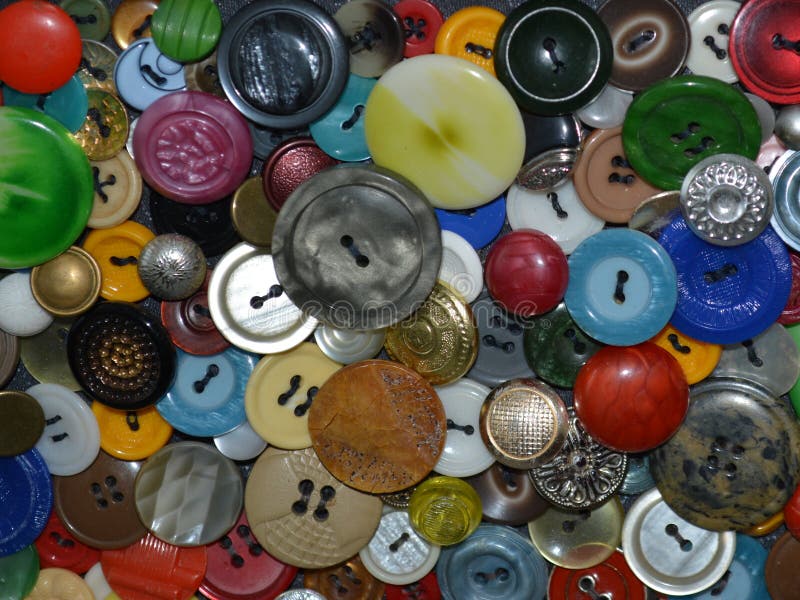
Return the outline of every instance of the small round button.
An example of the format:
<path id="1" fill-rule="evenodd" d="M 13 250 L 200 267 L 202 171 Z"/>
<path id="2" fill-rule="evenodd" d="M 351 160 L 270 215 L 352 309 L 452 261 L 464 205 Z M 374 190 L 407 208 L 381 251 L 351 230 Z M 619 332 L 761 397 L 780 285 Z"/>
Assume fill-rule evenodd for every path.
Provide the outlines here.
<path id="1" fill-rule="evenodd" d="M 321 569 L 308 570 L 304 572 L 303 583 L 307 588 L 319 592 L 325 597 L 339 596 L 343 600 L 380 600 L 384 598 L 385 584 L 374 576 L 365 566 L 359 556 L 355 556 L 341 564 Z"/>
<path id="2" fill-rule="evenodd" d="M 45 416 L 42 408 L 35 398 L 28 394 L 23 392 L 8 390 L 2 390 L 0 396 L 0 456 L 5 457 L 14 456 L 28 451 L 36 445 L 45 428 Z"/>
<path id="3" fill-rule="evenodd" d="M 217 44 L 222 30 L 222 22 L 219 7 L 211 0 L 162 0 L 152 16 L 150 26 L 153 39 L 161 51 L 170 58 L 183 63 L 197 61 L 209 55 Z"/>
<path id="4" fill-rule="evenodd" d="M 26 597 L 33 588 L 36 582 L 40 568 L 37 550 L 33 545 L 29 545 L 18 552 L 4 556 L 0 560 L 0 580 L 4 585 L 4 592 L 12 599 L 21 599 Z"/>
<path id="5" fill-rule="evenodd" d="M 423 54 L 433 53 L 438 32 L 444 21 L 443 15 L 435 5 L 425 0 L 402 0 L 392 7 L 402 22 L 405 40 L 404 57 L 409 58 Z"/>
<path id="6" fill-rule="evenodd" d="M 219 79 L 217 61 L 217 54 L 215 50 L 209 56 L 202 60 L 197 62 L 190 62 L 184 66 L 184 72 L 187 90 L 198 91 L 209 93 L 221 98 L 226 98 Z M 252 122 L 247 124 L 252 127 Z"/>
<path id="7" fill-rule="evenodd" d="M 143 111 L 157 100 L 173 92 L 184 90 L 186 86 L 183 65 L 170 59 L 159 51 L 155 43 L 149 36 L 133 41 L 119 56 L 114 67 L 114 82 L 122 100 L 136 110 Z M 145 0 L 146 4 L 153 4 L 151 0 Z M 118 13 L 125 2 L 117 8 Z M 141 0 L 132 0 L 143 4 Z"/>
<path id="8" fill-rule="evenodd" d="M 33 448 L 25 452 L 9 457 L 0 457 L 0 493 L 4 499 L 4 518 L 0 524 L 0 557 L 4 557 L 17 553 L 34 542 L 46 525 L 53 505 L 53 485 L 45 462 L 37 449 Z"/>
<path id="9" fill-rule="evenodd" d="M 272 236 L 277 216 L 277 212 L 269 203 L 264 192 L 262 179 L 256 176 L 246 179 L 238 188 L 234 194 L 231 206 L 231 220 L 236 231 L 243 240 L 255 246 L 270 248 Z"/>
<path id="10" fill-rule="evenodd" d="M 506 196 L 502 194 L 487 204 L 476 208 L 456 211 L 435 209 L 436 216 L 442 230 L 453 231 L 468 241 L 477 251 L 490 244 L 498 235 L 504 226 L 506 217 Z"/>
<path id="11" fill-rule="evenodd" d="M 88 108 L 88 102 L 87 91 L 77 75 L 73 75 L 65 84 L 48 94 L 24 94 L 6 85 L 1 86 L 4 106 L 18 106 L 34 110 L 50 116 L 55 119 L 70 131 L 74 133 L 80 129 L 84 122 Z"/>
<path id="12" fill-rule="evenodd" d="M 150 292 L 144 285 L 139 276 L 137 267 L 140 255 L 145 245 L 155 237 L 152 231 L 140 223 L 129 220 L 115 227 L 91 231 L 83 241 L 83 249 L 91 255 L 100 268 L 102 284 L 99 294 L 106 300 L 137 302 L 147 297 Z"/>
<path id="13" fill-rule="evenodd" d="M 69 533 L 61 522 L 56 512 L 52 512 L 45 528 L 35 542 L 35 546 L 39 556 L 39 562 L 42 568 L 48 568 L 52 567 L 68 569 L 78 574 L 82 574 L 88 571 L 92 565 L 99 561 L 100 557 L 99 551 L 80 542 Z"/>
<path id="14" fill-rule="evenodd" d="M 495 72 L 494 59 L 494 49 L 498 32 L 506 17 L 502 12 L 486 6 L 470 6 L 455 12 L 444 21 L 436 34 L 434 47 L 437 54 L 450 55 L 470 61 L 481 67 L 494 76 Z"/>
<path id="15" fill-rule="evenodd" d="M 27 371 L 40 383 L 53 383 L 62 385 L 73 391 L 80 391 L 81 387 L 75 378 L 70 368 L 67 353 L 67 338 L 74 319 L 64 319 L 56 318 L 46 330 L 34 336 L 22 338 L 17 342 L 17 338 L 4 333 L 0 338 L 0 349 L 7 348 L 10 354 L 6 355 L 4 363 L 7 370 L 0 369 L 0 374 L 5 373 L 8 380 L 15 372 L 17 363 L 20 358 Z M 8 339 L 14 340 L 13 345 L 9 345 Z"/>
<path id="16" fill-rule="evenodd" d="M 53 322 L 53 316 L 49 313 L 37 302 L 31 287 L 31 274 L 26 272 L 15 272 L 5 276 L 0 282 L 0 324 L 0 328 L 9 335 L 24 337 L 31 336 L 42 332 Z"/>
<path id="17" fill-rule="evenodd" d="M 728 49 L 730 37 L 730 27 L 736 14 L 741 7 L 741 3 L 734 0 L 713 0 L 697 6 L 687 17 L 691 35 L 691 41 L 686 61 L 686 65 L 694 74 L 714 77 L 728 83 L 734 83 L 738 81 L 738 77 L 732 65 Z"/>
<path id="18" fill-rule="evenodd" d="M 87 225 L 93 229 L 109 228 L 119 225 L 131 217 L 138 207 L 142 196 L 142 178 L 131 156 L 124 149 L 110 159 L 92 162 L 92 172 L 95 184 L 94 204 Z"/>
<path id="19" fill-rule="evenodd" d="M 117 58 L 116 52 L 103 43 L 89 39 L 82 39 L 82 57 L 80 66 L 76 74 L 83 84 L 87 91 L 92 88 L 99 88 L 116 96 L 117 92 L 113 77 L 114 68 Z"/>
<path id="20" fill-rule="evenodd" d="M 383 347 L 386 336 L 386 329 L 370 330 L 355 330 L 338 328 L 327 324 L 321 324 L 314 332 L 315 340 L 318 346 L 326 356 L 338 363 L 349 364 L 373 358 L 378 355 Z"/>
<path id="21" fill-rule="evenodd" d="M 40 571 L 35 585 L 26 598 L 30 600 L 94 600 L 94 596 L 90 588 L 79 575 L 69 570 L 60 568 L 45 568 Z"/>
<path id="22" fill-rule="evenodd" d="M 75 136 L 89 159 L 93 161 L 100 161 L 109 159 L 116 155 L 124 149 L 129 131 L 129 123 L 127 113 L 122 103 L 116 96 L 109 92 L 101 89 L 87 89 L 88 108 L 81 126 Z"/>
<path id="23" fill-rule="evenodd" d="M 589 103 L 576 111 L 575 115 L 584 123 L 590 127 L 605 129 L 617 128 L 623 124 L 626 112 L 633 99 L 633 94 L 618 88 L 608 83 L 599 96 Z"/>
<path id="24" fill-rule="evenodd" d="M 646 588 L 626 563 L 623 553 L 618 550 L 604 561 L 597 565 L 583 569 L 569 569 L 557 566 L 551 572 L 548 585 L 547 600 L 569 600 L 581 598 L 585 594 L 607 595 L 612 598 L 618 597 L 627 600 L 646 600 Z"/>
<path id="25" fill-rule="evenodd" d="M 141 38 L 147 38 L 151 37 L 150 25 L 153 13 L 158 9 L 159 0 L 122 0 L 113 12 L 111 22 L 112 35 L 117 46 L 124 50 Z"/>
<path id="26" fill-rule="evenodd" d="M 34 268 L 31 273 L 30 280 L 31 290 L 39 305 L 53 315 L 64 317 L 74 316 L 87 311 L 99 297 L 101 285 L 101 274 L 99 266 L 89 253 L 78 247 L 72 246 L 66 252 L 51 260 Z"/>
<path id="27" fill-rule="evenodd" d="M 280 210 L 294 190 L 302 183 L 321 171 L 338 164 L 336 160 L 327 154 L 309 137 L 291 137 L 275 145 L 265 160 L 264 169 L 262 175 L 264 192 L 269 202 L 276 211 Z"/>
<path id="28" fill-rule="evenodd" d="M 447 476 L 435 476 L 427 479 L 416 487 L 409 499 L 408 507 L 410 523 L 417 533 L 430 542 L 439 545 L 451 545 L 458 544 L 468 538 L 480 524 L 481 514 L 480 499 L 474 489 L 461 479 Z"/>
<path id="29" fill-rule="evenodd" d="M 70 17 L 77 26 L 83 40 L 94 40 L 101 41 L 110 33 L 111 19 L 111 14 L 107 5 L 103 0 L 62 0 L 59 5 Z"/>
<path id="30" fill-rule="evenodd" d="M 356 75 L 369 78 L 379 77 L 390 67 L 402 60 L 405 47 L 405 37 L 402 24 L 399 17 L 388 3 L 381 0 L 351 0 L 340 7 L 333 15 L 336 22 L 347 40 L 350 54 L 350 72 Z"/>
<path id="31" fill-rule="evenodd" d="M 129 461 L 143 460 L 168 443 L 173 433 L 173 429 L 153 406 L 137 410 L 117 410 L 106 406 L 99 402 L 93 402 L 92 411 L 97 421 L 100 433 L 100 446 L 103 451 L 116 458 Z"/>
<path id="32" fill-rule="evenodd" d="M 495 464 L 481 474 L 465 479 L 476 490 L 480 498 L 483 512 L 483 520 L 490 522 L 517 527 L 523 525 L 541 515 L 551 504 L 538 494 L 527 471 L 513 469 L 499 463 Z"/>
<path id="33" fill-rule="evenodd" d="M 190 238 L 179 234 L 161 234 L 145 244 L 139 256 L 137 268 L 140 279 L 149 292 L 158 298 L 173 301 L 184 299 L 198 291 L 205 281 L 207 270 L 206 259 L 199 245 Z"/>
<path id="34" fill-rule="evenodd" d="M 668 351 L 680 364 L 689 385 L 702 381 L 712 373 L 719 362 L 723 351 L 722 346 L 697 340 L 683 334 L 669 324 L 650 341 Z"/>

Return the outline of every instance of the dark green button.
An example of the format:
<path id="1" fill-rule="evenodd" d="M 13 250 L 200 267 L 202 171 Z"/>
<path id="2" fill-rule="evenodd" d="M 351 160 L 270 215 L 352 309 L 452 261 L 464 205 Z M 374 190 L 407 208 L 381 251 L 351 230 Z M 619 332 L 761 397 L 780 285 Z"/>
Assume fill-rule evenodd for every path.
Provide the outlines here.
<path id="1" fill-rule="evenodd" d="M 39 558 L 34 546 L 30 545 L 20 551 L 10 555 L 0 558 L 0 600 L 17 600 L 27 597 L 37 581 L 40 569 Z"/>
<path id="2" fill-rule="evenodd" d="M 563 388 L 572 388 L 579 370 L 593 354 L 603 346 L 586 335 L 573 321 L 563 302 L 550 312 L 529 321 L 524 334 L 524 352 L 529 365 L 540 378 L 549 383 Z"/>
<path id="3" fill-rule="evenodd" d="M 45 424 L 45 419 L 43 411 L 40 405 L 33 397 L 23 392 L 6 390 L 0 392 L 0 456 L 14 456 L 25 452 L 33 448 L 43 432 Z"/>
<path id="4" fill-rule="evenodd" d="M 683 76 L 658 82 L 635 98 L 628 110 L 623 127 L 623 144 L 626 156 L 636 172 L 650 183 L 664 190 L 680 190 L 683 179 L 692 166 L 711 155 L 733 152 L 754 160 L 760 149 L 761 137 L 759 121 L 753 106 L 741 92 L 717 79 L 700 76 Z"/>
<path id="5" fill-rule="evenodd" d="M 592 10 L 577 0 L 531 0 L 512 11 L 500 28 L 495 44 L 495 68 L 498 79 L 504 84 L 521 108 L 536 114 L 547 115 L 565 114 L 583 107 L 599 95 L 610 76 L 613 59 L 612 45 L 607 27 Z"/>
<path id="6" fill-rule="evenodd" d="M 63 0 L 60 4 L 61 8 L 70 16 L 77 26 L 82 39 L 101 41 L 109 34 L 111 17 L 110 16 L 109 8 L 103 0 Z"/>

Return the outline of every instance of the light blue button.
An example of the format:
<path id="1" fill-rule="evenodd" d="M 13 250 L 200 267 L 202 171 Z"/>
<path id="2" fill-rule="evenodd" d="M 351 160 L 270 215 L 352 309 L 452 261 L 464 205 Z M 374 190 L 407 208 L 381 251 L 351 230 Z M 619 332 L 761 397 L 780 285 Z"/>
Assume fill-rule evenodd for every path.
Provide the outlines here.
<path id="1" fill-rule="evenodd" d="M 78 131 L 85 121 L 88 109 L 88 98 L 86 90 L 78 76 L 74 75 L 65 85 L 48 94 L 25 94 L 5 85 L 2 88 L 2 95 L 5 105 L 29 108 L 52 117 L 58 121 L 73 133 Z"/>
<path id="2" fill-rule="evenodd" d="M 168 58 L 160 52 L 151 38 L 143 38 L 133 43 L 118 57 L 114 70 L 114 82 L 121 98 L 133 108 L 143 111 L 158 99 L 170 93 L 186 89 L 183 65 Z"/>
<path id="3" fill-rule="evenodd" d="M 371 157 L 365 140 L 363 113 L 367 98 L 377 82 L 377 79 L 361 77 L 350 73 L 345 89 L 335 105 L 324 115 L 308 127 L 311 135 L 320 148 L 330 156 L 338 160 L 347 162 L 362 161 Z"/>

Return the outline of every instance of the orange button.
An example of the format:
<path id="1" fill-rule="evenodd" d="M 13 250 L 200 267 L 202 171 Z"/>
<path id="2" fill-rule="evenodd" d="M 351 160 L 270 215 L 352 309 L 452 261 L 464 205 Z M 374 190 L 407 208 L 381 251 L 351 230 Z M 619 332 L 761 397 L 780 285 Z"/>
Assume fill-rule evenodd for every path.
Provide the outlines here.
<path id="1" fill-rule="evenodd" d="M 169 423 L 163 418 L 154 406 L 134 411 L 127 411 L 114 409 L 95 401 L 92 405 L 92 410 L 97 420 L 100 432 L 100 446 L 107 453 L 121 460 L 131 461 L 144 459 L 150 456 L 167 443 L 172 436 L 173 430 Z"/>
<path id="2" fill-rule="evenodd" d="M 159 0 L 123 0 L 116 8 L 111 19 L 111 32 L 114 40 L 123 51 L 134 41 L 143 37 L 151 37 L 150 22 L 152 16 L 159 4 Z"/>
<path id="3" fill-rule="evenodd" d="M 742 531 L 743 534 L 754 537 L 762 537 L 771 534 L 781 526 L 784 522 L 784 511 L 780 511 L 766 520 L 746 530 Z"/>
<path id="4" fill-rule="evenodd" d="M 450 55 L 470 61 L 495 75 L 494 62 L 494 45 L 498 32 L 506 17 L 502 12 L 486 7 L 474 6 L 457 11 L 445 20 L 437 35 L 435 45 L 435 53 Z"/>
<path id="5" fill-rule="evenodd" d="M 714 370 L 721 357 L 722 349 L 721 345 L 703 342 L 682 334 L 669 324 L 650 340 L 670 353 L 679 363 L 690 385 L 703 380 Z"/>

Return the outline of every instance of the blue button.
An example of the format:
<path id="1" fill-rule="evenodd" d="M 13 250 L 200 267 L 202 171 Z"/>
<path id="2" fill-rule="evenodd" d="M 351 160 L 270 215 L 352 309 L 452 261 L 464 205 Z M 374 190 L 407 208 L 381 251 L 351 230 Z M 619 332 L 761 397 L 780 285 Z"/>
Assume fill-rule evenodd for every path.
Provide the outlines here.
<path id="1" fill-rule="evenodd" d="M 50 474 L 43 458 L 35 448 L 14 457 L 0 458 L 0 497 L 2 501 L 2 518 L 0 518 L 0 557 L 16 553 L 32 543 L 44 529 L 49 519 L 53 503 L 53 491 Z"/>
<path id="2" fill-rule="evenodd" d="M 504 225 L 506 216 L 506 201 L 504 193 L 491 202 L 477 208 L 462 210 L 453 210 L 435 209 L 441 229 L 452 231 L 465 239 L 477 250 L 483 248 L 489 244 L 498 236 Z"/>
<path id="3" fill-rule="evenodd" d="M 772 227 L 768 227 L 755 239 L 739 246 L 723 247 L 710 244 L 695 236 L 688 227 L 683 217 L 679 216 L 662 231 L 659 242 L 672 258 L 678 277 L 678 299 L 676 308 L 670 322 L 674 327 L 686 335 L 702 341 L 721 344 L 734 344 L 756 336 L 777 320 L 788 300 L 792 281 L 792 269 L 787 249 Z"/>
<path id="4" fill-rule="evenodd" d="M 151 38 L 143 38 L 133 43 L 118 57 L 114 70 L 114 82 L 121 98 L 129 105 L 138 110 L 143 111 L 158 99 L 172 92 L 185 89 L 185 79 L 183 65 L 170 59 L 160 52 Z"/>
<path id="5" fill-rule="evenodd" d="M 2 96 L 6 106 L 18 106 L 33 109 L 53 117 L 73 133 L 78 131 L 86 119 L 88 108 L 88 98 L 86 90 L 78 76 L 74 75 L 67 83 L 49 94 L 25 94 L 7 86 L 2 86 Z"/>

